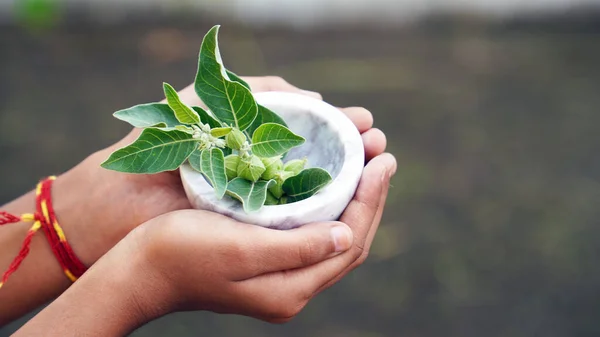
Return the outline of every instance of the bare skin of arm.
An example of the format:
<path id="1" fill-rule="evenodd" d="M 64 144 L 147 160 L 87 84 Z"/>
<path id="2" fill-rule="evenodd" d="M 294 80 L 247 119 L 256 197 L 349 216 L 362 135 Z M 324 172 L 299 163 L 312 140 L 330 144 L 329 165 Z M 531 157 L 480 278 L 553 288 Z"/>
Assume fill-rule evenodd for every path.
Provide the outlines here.
<path id="1" fill-rule="evenodd" d="M 102 169 L 98 166 L 112 151 L 133 141 L 139 132 L 135 130 L 118 143 L 91 155 L 75 167 L 57 178 L 52 191 L 54 206 L 59 220 L 74 251 L 86 266 L 91 266 L 130 232 L 141 224 L 162 214 L 190 208 L 177 173 L 169 172 L 153 175 L 127 175 Z M 37 233 L 33 239 L 30 253 L 19 269 L 0 290 L 0 327 L 56 297 L 66 290 L 71 284 L 62 271 L 42 233 Z M 381 131 L 371 128 L 373 120 L 370 112 L 362 108 L 346 108 L 342 109 L 354 123 L 363 136 L 367 159 L 372 158 L 382 153 L 385 147 L 385 137 Z M 0 226 L 0 272 L 4 271 L 17 253 L 30 223 L 18 223 Z M 320 98 L 318 94 L 301 90 L 276 77 L 244 78 L 256 92 L 274 90 L 296 92 Z M 14 214 L 31 213 L 35 208 L 33 191 L 1 207 L 0 209 Z M 192 105 L 200 104 L 191 86 L 180 92 L 182 99 Z"/>
<path id="2" fill-rule="evenodd" d="M 312 297 L 333 284 L 365 260 L 381 218 L 390 178 L 396 171 L 395 159 L 390 154 L 383 154 L 372 160 L 366 167 L 355 197 L 338 222 L 313 223 L 291 231 L 277 231 L 244 224 L 214 213 L 190 210 L 173 212 L 149 221 L 133 231 L 103 257 L 73 286 L 18 331 L 15 336 L 43 335 L 48 336 L 121 336 L 154 319 L 171 312 L 190 310 L 209 310 L 214 312 L 239 314 L 277 323 L 289 321 L 300 312 Z"/>

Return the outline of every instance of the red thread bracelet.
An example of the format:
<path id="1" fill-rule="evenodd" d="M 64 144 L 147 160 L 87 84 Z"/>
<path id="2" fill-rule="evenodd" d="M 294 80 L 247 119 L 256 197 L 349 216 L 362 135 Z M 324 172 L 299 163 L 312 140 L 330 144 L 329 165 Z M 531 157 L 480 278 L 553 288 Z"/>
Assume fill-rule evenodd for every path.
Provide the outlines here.
<path id="1" fill-rule="evenodd" d="M 52 176 L 43 180 L 37 185 L 36 192 L 36 213 L 32 214 L 24 214 L 19 217 L 6 212 L 0 212 L 0 225 L 21 222 L 34 222 L 32 227 L 28 231 L 21 248 L 18 254 L 3 275 L 0 281 L 0 288 L 19 267 L 30 251 L 30 245 L 34 234 L 41 228 L 44 232 L 54 254 L 66 276 L 73 282 L 77 280 L 87 269 L 83 263 L 79 260 L 68 243 L 64 233 L 58 222 L 52 206 L 51 195 L 51 187 L 56 177 Z"/>

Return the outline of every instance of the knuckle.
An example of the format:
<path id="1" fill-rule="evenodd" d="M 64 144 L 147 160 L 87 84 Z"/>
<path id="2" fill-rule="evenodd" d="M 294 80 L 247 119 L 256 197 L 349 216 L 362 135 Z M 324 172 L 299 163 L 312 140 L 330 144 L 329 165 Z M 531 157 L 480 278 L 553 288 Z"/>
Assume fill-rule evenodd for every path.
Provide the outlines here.
<path id="1" fill-rule="evenodd" d="M 363 249 L 361 254 L 360 255 L 357 260 L 357 264 L 363 264 L 367 259 L 369 254 L 369 250 L 367 249 Z"/>
<path id="2" fill-rule="evenodd" d="M 357 201 L 361 209 L 363 209 L 368 210 L 366 209 L 374 210 L 378 209 L 380 205 L 380 198 L 376 197 L 380 195 L 379 193 L 373 193 L 374 196 L 361 194 L 358 199 Z"/>
<path id="3" fill-rule="evenodd" d="M 368 255 L 369 254 L 368 250 L 364 245 L 364 243 L 356 243 L 352 252 L 352 256 L 354 260 L 354 263 L 361 264 L 362 264 Z"/>
<path id="4" fill-rule="evenodd" d="M 274 291 L 265 304 L 263 313 L 265 317 L 268 317 L 278 321 L 286 322 L 292 319 L 299 314 L 309 301 L 309 298 L 296 291 Z"/>
<path id="5" fill-rule="evenodd" d="M 223 254 L 225 255 L 223 261 L 227 261 L 226 263 L 230 265 L 234 265 L 239 267 L 243 271 L 252 273 L 260 269 L 259 263 L 258 263 L 255 252 L 252 251 L 252 249 L 247 249 L 235 243 L 230 244 L 226 245 L 226 249 Z"/>
<path id="6" fill-rule="evenodd" d="M 267 79 L 269 82 L 272 89 L 284 86 L 288 84 L 286 80 L 279 76 L 268 76 Z"/>
<path id="7" fill-rule="evenodd" d="M 301 243 L 299 246 L 298 251 L 298 258 L 300 262 L 304 265 L 307 265 L 311 263 L 314 259 L 314 255 L 316 251 L 316 248 L 314 244 L 310 238 L 305 238 Z"/>
<path id="8" fill-rule="evenodd" d="M 291 305 L 288 301 L 280 300 L 273 303 L 268 307 L 266 311 L 266 315 L 272 319 L 278 321 L 288 321 L 292 319 L 299 313 L 299 309 L 295 305 Z"/>
<path id="9" fill-rule="evenodd" d="M 273 291 L 269 297 L 263 302 L 262 313 L 263 317 L 268 317 L 267 321 L 274 323 L 285 323 L 290 321 L 302 311 L 312 297 L 307 294 L 296 291 Z"/>
<path id="10" fill-rule="evenodd" d="M 305 305 L 305 303 L 301 302 L 299 303 L 293 303 L 295 304 L 285 306 L 282 311 L 278 315 L 281 320 L 289 321 L 293 319 L 295 317 L 301 312 Z"/>
<path id="11" fill-rule="evenodd" d="M 281 77 L 280 76 L 276 76 L 272 75 L 267 77 L 268 80 L 274 83 L 278 83 L 285 82 L 285 80 Z"/>

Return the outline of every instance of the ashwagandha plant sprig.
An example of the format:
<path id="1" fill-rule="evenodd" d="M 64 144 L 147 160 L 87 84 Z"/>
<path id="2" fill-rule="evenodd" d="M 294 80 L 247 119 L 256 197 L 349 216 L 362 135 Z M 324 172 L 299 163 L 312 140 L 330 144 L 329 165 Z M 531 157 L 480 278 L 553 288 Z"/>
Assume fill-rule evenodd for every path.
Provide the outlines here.
<path id="1" fill-rule="evenodd" d="M 275 205 L 295 202 L 311 197 L 332 181 L 332 177 L 326 170 L 319 168 L 305 168 L 307 159 L 294 159 L 284 163 L 283 158 L 288 151 L 304 143 L 305 139 L 290 130 L 283 119 L 274 112 L 256 103 L 247 83 L 224 67 L 218 45 L 219 26 L 215 26 L 204 37 L 199 56 L 198 68 L 194 84 L 196 93 L 209 110 L 197 106 L 191 107 L 181 101 L 176 91 L 171 85 L 164 83 L 163 87 L 167 103 L 152 103 L 139 105 L 114 113 L 115 117 L 143 130 L 138 139 L 131 144 L 116 151 L 101 165 L 105 168 L 126 173 L 151 174 L 177 169 L 188 160 L 190 166 L 202 174 L 214 189 L 217 197 L 221 198 L 226 194 L 240 201 L 246 212 L 256 211 L 264 205 Z"/>

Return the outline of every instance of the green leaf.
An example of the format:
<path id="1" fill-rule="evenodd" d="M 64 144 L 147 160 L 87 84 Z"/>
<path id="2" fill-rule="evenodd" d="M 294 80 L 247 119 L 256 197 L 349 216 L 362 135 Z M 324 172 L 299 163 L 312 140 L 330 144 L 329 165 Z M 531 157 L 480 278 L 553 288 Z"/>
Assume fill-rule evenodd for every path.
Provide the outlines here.
<path id="1" fill-rule="evenodd" d="M 221 199 L 225 193 L 227 186 L 227 180 L 225 168 L 224 154 L 220 148 L 213 148 L 210 150 L 204 150 L 201 154 L 200 164 L 202 169 L 202 172 L 215 190 L 217 198 Z"/>
<path id="2" fill-rule="evenodd" d="M 258 114 L 256 118 L 252 124 L 247 128 L 246 132 L 251 136 L 260 125 L 267 123 L 274 123 L 282 125 L 287 127 L 287 125 L 281 117 L 271 110 L 259 104 L 258 105 Z"/>
<path id="3" fill-rule="evenodd" d="M 164 91 L 168 104 L 173 110 L 178 121 L 184 124 L 198 124 L 200 121 L 198 114 L 191 108 L 184 104 L 180 99 L 175 89 L 167 83 L 163 83 L 163 87 Z"/>
<path id="4" fill-rule="evenodd" d="M 326 170 L 319 168 L 310 168 L 300 172 L 299 174 L 285 180 L 282 187 L 287 197 L 286 201 L 289 203 L 306 199 L 312 196 L 332 181 L 332 178 Z"/>
<path id="5" fill-rule="evenodd" d="M 178 120 L 176 119 L 173 111 L 167 104 L 155 103 L 150 103 L 148 104 L 142 104 L 126 109 L 118 111 L 113 114 L 117 119 L 127 122 L 133 126 L 140 128 L 157 127 L 172 128 L 180 124 Z"/>
<path id="6" fill-rule="evenodd" d="M 192 135 L 194 134 L 194 130 L 193 128 L 186 125 L 177 125 L 173 128 L 176 130 L 180 131 L 185 132 Z"/>
<path id="7" fill-rule="evenodd" d="M 228 148 L 229 147 L 225 147 L 223 148 L 222 149 L 222 150 L 225 156 L 231 155 L 233 153 L 232 149 Z"/>
<path id="8" fill-rule="evenodd" d="M 210 130 L 211 135 L 214 137 L 219 138 L 225 136 L 231 132 L 232 128 L 230 127 L 217 127 L 219 128 L 214 128 Z"/>
<path id="9" fill-rule="evenodd" d="M 267 188 L 275 182 L 273 180 L 267 181 L 263 181 L 251 182 L 239 177 L 230 181 L 227 187 L 228 194 L 242 202 L 244 209 L 247 213 L 259 210 L 264 205 L 267 194 Z"/>
<path id="10" fill-rule="evenodd" d="M 197 107 L 192 107 L 192 109 L 198 113 L 201 123 L 210 125 L 208 126 L 212 128 L 222 127 L 221 123 L 212 116 L 206 111 L 200 107 L 195 106 Z"/>
<path id="11" fill-rule="evenodd" d="M 258 113 L 258 109 L 252 93 L 243 84 L 230 80 L 228 75 L 222 62 L 218 46 L 218 34 L 219 26 L 215 26 L 205 36 L 201 47 L 198 66 L 198 70 L 195 81 L 195 90 L 197 94 L 218 120 L 225 124 L 236 127 L 242 131 L 252 124 Z"/>
<path id="12" fill-rule="evenodd" d="M 177 169 L 190 155 L 198 145 L 197 140 L 193 139 L 191 135 L 187 133 L 175 130 L 167 131 L 151 128 L 143 130 L 141 134 L 137 140 L 129 145 L 112 153 L 110 156 L 101 166 L 105 168 L 117 171 L 131 173 L 143 173 L 148 174 L 155 173 Z"/>
<path id="13" fill-rule="evenodd" d="M 274 157 L 283 154 L 296 146 L 303 144 L 306 140 L 304 138 L 295 134 L 285 126 L 274 123 L 266 123 L 257 128 L 252 137 L 252 149 L 253 153 L 261 157 Z"/>
<path id="14" fill-rule="evenodd" d="M 195 170 L 201 173 L 202 171 L 201 164 L 201 155 L 202 151 L 198 148 L 195 148 L 195 149 L 192 153 L 188 158 L 188 161 L 191 167 Z"/>
<path id="15" fill-rule="evenodd" d="M 230 79 L 231 80 L 237 82 L 241 84 L 248 89 L 251 90 L 251 88 L 249 84 L 234 73 L 228 70 L 225 71 Z"/>

